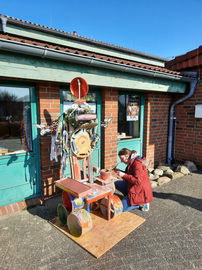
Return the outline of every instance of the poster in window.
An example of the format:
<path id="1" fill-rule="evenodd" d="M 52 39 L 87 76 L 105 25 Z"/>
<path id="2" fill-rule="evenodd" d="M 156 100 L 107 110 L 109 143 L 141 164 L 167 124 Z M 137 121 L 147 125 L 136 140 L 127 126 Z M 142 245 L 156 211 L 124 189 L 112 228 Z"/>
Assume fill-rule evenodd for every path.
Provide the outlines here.
<path id="1" fill-rule="evenodd" d="M 138 121 L 139 119 L 139 96 L 129 96 L 128 102 L 126 116 L 127 114 L 127 121 Z"/>

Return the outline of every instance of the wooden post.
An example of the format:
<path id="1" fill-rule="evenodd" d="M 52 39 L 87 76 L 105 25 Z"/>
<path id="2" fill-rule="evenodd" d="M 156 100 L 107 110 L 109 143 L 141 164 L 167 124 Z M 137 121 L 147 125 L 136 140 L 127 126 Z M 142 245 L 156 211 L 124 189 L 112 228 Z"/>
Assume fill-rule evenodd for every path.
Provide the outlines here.
<path id="1" fill-rule="evenodd" d="M 94 183 L 93 176 L 93 172 L 92 159 L 91 155 L 87 157 L 88 165 L 88 169 L 89 181 L 92 185 Z"/>

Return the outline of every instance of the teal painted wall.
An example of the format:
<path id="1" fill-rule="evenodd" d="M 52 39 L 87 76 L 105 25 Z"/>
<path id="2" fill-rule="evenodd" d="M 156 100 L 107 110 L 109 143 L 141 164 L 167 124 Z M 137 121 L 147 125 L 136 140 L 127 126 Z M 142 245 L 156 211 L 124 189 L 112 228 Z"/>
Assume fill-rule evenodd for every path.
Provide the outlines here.
<path id="1" fill-rule="evenodd" d="M 24 153 L 5 155 L 7 156 L 0 156 L 0 206 L 6 205 L 41 195 L 40 172 L 39 141 L 38 143 L 37 128 L 32 128 L 33 151 Z M 32 123 L 37 123 L 37 105 L 36 90 L 34 85 L 23 83 L 14 83 L 10 81 L 0 81 L 0 86 L 8 86 L 24 88 L 23 87 L 30 89 L 31 101 L 31 115 Z"/>
<path id="2" fill-rule="evenodd" d="M 122 89 L 127 89 L 138 90 L 167 92 L 180 93 L 185 93 L 187 85 L 186 83 L 178 81 L 164 80 L 151 77 L 141 76 L 129 73 L 118 72 L 111 70 L 97 68 L 81 65 L 75 65 L 71 63 L 50 60 L 17 54 L 1 52 L 0 57 L 1 64 L 0 67 L 0 76 L 24 79 L 38 80 L 65 83 L 70 83 L 74 77 L 82 77 L 91 85 L 99 87 L 110 87 Z"/>

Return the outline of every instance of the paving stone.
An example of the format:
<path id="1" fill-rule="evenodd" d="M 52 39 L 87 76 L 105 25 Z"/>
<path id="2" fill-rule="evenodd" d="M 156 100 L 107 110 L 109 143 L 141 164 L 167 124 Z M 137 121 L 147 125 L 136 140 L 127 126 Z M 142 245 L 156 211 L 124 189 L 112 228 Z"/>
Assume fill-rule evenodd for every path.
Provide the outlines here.
<path id="1" fill-rule="evenodd" d="M 57 205 L 62 201 L 60 197 L 53 198 L 46 201 L 45 205 L 8 215 L 0 218 L 0 269 L 44 270 L 54 269 L 67 270 L 75 270 L 80 269 L 91 270 L 130 269 L 150 270 L 197 269 L 202 269 L 202 172 L 200 171 L 191 175 L 187 175 L 153 189 L 154 198 L 150 206 L 149 212 L 143 212 L 138 209 L 133 210 L 130 212 L 146 219 L 143 224 L 117 244 L 101 257 L 97 259 L 66 236 L 48 223 L 48 221 L 57 215 Z"/>

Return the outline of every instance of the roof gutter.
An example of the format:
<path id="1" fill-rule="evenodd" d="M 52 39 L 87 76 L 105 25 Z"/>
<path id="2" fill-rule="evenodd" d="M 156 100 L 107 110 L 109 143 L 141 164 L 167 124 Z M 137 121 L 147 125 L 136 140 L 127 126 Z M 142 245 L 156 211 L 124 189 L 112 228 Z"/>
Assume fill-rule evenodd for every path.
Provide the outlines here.
<path id="1" fill-rule="evenodd" d="M 196 77 L 197 73 L 195 71 L 194 73 L 195 77 L 193 81 L 191 82 L 190 83 L 190 91 L 187 95 L 182 98 L 181 98 L 173 103 L 170 108 L 169 121 L 169 129 L 168 142 L 168 146 L 167 161 L 170 166 L 172 159 L 172 149 L 173 131 L 173 127 L 174 113 L 174 109 L 176 105 L 188 99 L 193 95 L 198 82 L 198 79 Z"/>
<path id="2" fill-rule="evenodd" d="M 66 52 L 58 51 L 51 49 L 37 46 L 28 44 L 25 44 L 4 39 L 0 39 L 0 50 L 7 51 L 24 54 L 44 58 L 70 62 L 78 64 L 93 66 L 98 68 L 102 68 L 114 70 L 122 72 L 131 73 L 145 76 L 154 77 L 162 79 L 172 80 L 186 82 L 191 82 L 195 80 L 195 78 L 178 75 L 160 72 L 159 71 L 149 70 L 142 68 L 132 66 L 128 66 L 123 64 L 118 63 L 110 62 L 100 59 L 96 59 L 96 58 L 78 55 Z"/>

